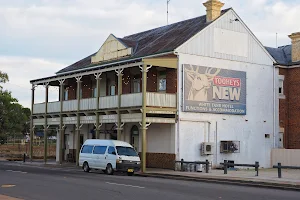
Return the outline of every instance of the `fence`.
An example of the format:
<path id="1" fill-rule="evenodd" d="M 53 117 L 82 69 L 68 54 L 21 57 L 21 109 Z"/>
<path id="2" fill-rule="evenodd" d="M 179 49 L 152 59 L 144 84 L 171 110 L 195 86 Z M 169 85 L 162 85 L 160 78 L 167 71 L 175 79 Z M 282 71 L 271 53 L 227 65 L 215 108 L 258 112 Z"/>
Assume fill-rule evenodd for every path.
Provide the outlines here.
<path id="1" fill-rule="evenodd" d="M 23 154 L 29 155 L 30 153 L 30 147 L 29 143 L 22 144 L 18 143 L 20 144 L 4 144 L 0 145 L 0 157 L 7 158 L 22 158 L 23 156 Z M 34 145 L 33 148 L 33 154 L 34 158 L 39 159 L 43 158 L 44 156 L 44 146 L 43 144 L 41 145 Z M 56 145 L 54 144 L 49 144 L 48 147 L 48 157 L 51 158 L 55 158 L 56 154 Z"/>
<path id="2" fill-rule="evenodd" d="M 228 161 L 226 160 L 224 160 L 224 163 L 219 163 L 224 166 L 224 174 L 227 174 L 228 173 L 227 168 L 228 170 L 228 167 L 240 166 L 241 167 L 254 167 L 256 172 L 256 176 L 258 176 L 259 166 L 259 162 L 255 162 L 255 164 L 242 164 L 228 163 Z"/>
<path id="3" fill-rule="evenodd" d="M 193 162 L 185 161 L 184 160 L 184 159 L 179 160 L 181 161 L 175 161 L 175 164 L 180 163 L 180 171 L 185 171 L 184 168 L 184 164 L 191 165 L 189 166 L 193 165 L 194 167 L 195 168 L 198 166 L 196 165 L 203 165 L 201 164 L 205 165 L 205 172 L 208 173 L 209 171 L 209 162 L 208 160 L 204 161 Z M 193 170 L 197 171 L 197 169 L 196 169 Z M 176 167 L 175 168 L 176 170 Z"/>
<path id="4" fill-rule="evenodd" d="M 300 167 L 294 166 L 282 166 L 281 162 L 280 164 L 279 162 L 278 165 L 274 165 L 273 168 L 277 168 L 278 170 L 278 178 L 282 178 L 282 169 L 299 169 L 300 171 Z"/>

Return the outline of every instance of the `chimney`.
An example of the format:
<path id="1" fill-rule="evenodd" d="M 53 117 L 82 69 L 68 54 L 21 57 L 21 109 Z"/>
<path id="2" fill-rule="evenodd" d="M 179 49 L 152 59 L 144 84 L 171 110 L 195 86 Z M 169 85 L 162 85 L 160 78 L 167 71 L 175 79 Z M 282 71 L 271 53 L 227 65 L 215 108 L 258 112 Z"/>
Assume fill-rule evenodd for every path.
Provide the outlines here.
<path id="1" fill-rule="evenodd" d="M 288 36 L 290 37 L 292 41 L 291 40 L 292 44 L 292 62 L 296 62 L 300 61 L 300 32 L 296 32 L 298 33 L 294 33 Z"/>
<path id="2" fill-rule="evenodd" d="M 224 3 L 223 3 L 218 0 L 209 0 L 205 3 L 202 4 L 206 7 L 207 14 L 206 17 L 207 20 L 205 21 L 209 22 L 213 21 L 218 18 L 221 14 L 221 9 L 224 5 Z"/>

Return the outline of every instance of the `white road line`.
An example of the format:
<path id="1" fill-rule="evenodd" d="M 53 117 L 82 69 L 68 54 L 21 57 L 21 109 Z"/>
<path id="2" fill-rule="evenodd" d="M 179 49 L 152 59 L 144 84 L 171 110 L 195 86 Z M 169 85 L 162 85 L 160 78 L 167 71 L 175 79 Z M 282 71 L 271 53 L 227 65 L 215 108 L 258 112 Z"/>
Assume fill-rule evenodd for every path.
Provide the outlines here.
<path id="1" fill-rule="evenodd" d="M 132 185 L 120 184 L 116 183 L 106 182 L 107 184 L 114 185 L 123 186 L 128 187 L 132 187 L 137 188 L 144 189 L 145 187 L 136 186 Z"/>
<path id="2" fill-rule="evenodd" d="M 27 172 L 17 171 L 10 170 L 6 170 L 7 172 L 20 173 L 27 174 Z"/>

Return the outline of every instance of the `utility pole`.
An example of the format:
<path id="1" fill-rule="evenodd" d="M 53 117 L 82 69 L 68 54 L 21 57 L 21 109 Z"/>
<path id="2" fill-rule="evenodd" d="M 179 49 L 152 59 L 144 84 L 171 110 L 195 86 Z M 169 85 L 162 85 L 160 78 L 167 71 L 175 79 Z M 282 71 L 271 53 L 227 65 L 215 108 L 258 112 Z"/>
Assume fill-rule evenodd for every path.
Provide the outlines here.
<path id="1" fill-rule="evenodd" d="M 169 2 L 172 0 L 167 0 L 167 24 L 168 26 L 168 21 L 169 7 Z"/>

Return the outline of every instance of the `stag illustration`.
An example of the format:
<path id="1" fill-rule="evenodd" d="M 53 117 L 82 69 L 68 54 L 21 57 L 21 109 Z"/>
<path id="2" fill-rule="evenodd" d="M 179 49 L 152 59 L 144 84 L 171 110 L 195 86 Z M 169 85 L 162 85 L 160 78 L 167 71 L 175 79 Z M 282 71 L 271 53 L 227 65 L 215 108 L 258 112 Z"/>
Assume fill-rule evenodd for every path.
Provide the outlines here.
<path id="1" fill-rule="evenodd" d="M 211 86 L 211 82 L 213 81 L 214 77 L 218 75 L 221 69 L 217 69 L 215 73 L 211 73 L 213 69 L 214 68 L 206 68 L 205 74 L 199 73 L 199 67 L 196 67 L 196 71 L 192 66 L 192 70 L 186 69 L 185 72 L 186 70 L 188 80 L 192 83 L 189 93 L 188 98 L 188 100 L 195 101 L 206 101 L 208 100 L 207 96 L 208 90 Z"/>

